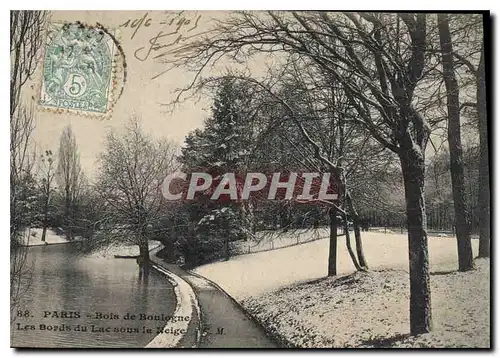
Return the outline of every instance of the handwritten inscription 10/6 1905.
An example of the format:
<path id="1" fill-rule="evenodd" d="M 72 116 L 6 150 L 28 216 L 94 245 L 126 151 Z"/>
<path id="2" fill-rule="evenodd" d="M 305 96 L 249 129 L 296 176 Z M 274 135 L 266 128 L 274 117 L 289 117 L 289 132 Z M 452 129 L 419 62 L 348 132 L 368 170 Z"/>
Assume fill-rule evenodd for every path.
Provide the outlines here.
<path id="1" fill-rule="evenodd" d="M 149 40 L 148 45 L 138 47 L 134 52 L 134 57 L 140 61 L 145 61 L 149 59 L 153 53 L 155 53 L 154 60 L 169 54 L 167 48 L 171 48 L 176 45 L 188 39 L 194 37 L 190 33 L 197 28 L 200 20 L 202 16 L 195 12 L 189 13 L 182 11 L 178 12 L 163 12 L 160 16 L 156 15 L 150 15 L 148 11 L 141 16 L 136 18 L 130 18 L 119 26 L 122 28 L 127 28 L 132 30 L 130 37 L 131 40 L 142 30 L 148 28 L 160 28 L 159 32 L 155 30 L 155 34 Z"/>

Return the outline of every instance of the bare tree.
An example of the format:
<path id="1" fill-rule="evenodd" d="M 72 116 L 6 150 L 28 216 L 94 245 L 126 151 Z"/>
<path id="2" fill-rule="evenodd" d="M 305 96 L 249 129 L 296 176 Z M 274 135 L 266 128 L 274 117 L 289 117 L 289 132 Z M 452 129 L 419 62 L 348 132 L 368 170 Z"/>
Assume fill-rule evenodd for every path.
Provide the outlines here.
<path id="1" fill-rule="evenodd" d="M 28 11 L 23 10 L 19 11 L 11 11 L 10 16 L 10 45 L 11 63 L 10 100 L 10 114 L 11 120 L 20 103 L 21 90 L 28 80 L 34 73 L 36 69 L 39 56 L 39 52 L 43 39 L 43 32 L 48 15 L 46 11 Z"/>
<path id="2" fill-rule="evenodd" d="M 270 12 L 266 14 L 251 12 L 242 12 L 226 20 L 221 20 L 212 32 L 172 52 L 169 62 L 174 66 L 185 66 L 197 72 L 193 84 L 179 93 L 179 98 L 187 91 L 193 89 L 205 70 L 223 57 L 243 61 L 255 53 L 279 52 L 284 56 L 299 56 L 311 66 L 320 69 L 343 87 L 350 104 L 357 115 L 354 121 L 366 130 L 385 147 L 398 155 L 402 168 L 405 190 L 409 245 L 410 287 L 410 326 L 412 334 L 429 332 L 432 326 L 427 233 L 424 194 L 425 164 L 425 151 L 431 129 L 430 125 L 421 113 L 418 101 L 417 85 L 425 77 L 430 66 L 426 52 L 427 38 L 427 15 L 406 13 L 394 14 L 352 13 L 334 14 L 323 12 Z"/>
<path id="3" fill-rule="evenodd" d="M 12 313 L 16 308 L 23 293 L 23 282 L 29 281 L 29 266 L 27 260 L 27 250 L 24 246 L 27 242 L 30 235 L 23 230 L 36 218 L 30 209 L 30 201 L 29 189 L 34 182 L 32 171 L 34 161 L 29 149 L 31 136 L 34 129 L 33 110 L 31 106 L 21 105 L 21 94 L 23 88 L 36 69 L 40 48 L 42 43 L 44 26 L 48 15 L 45 11 L 10 11 L 10 56 L 11 62 L 10 95 L 10 224 L 11 270 L 10 274 L 11 320 L 16 319 Z"/>
<path id="4" fill-rule="evenodd" d="M 10 253 L 10 321 L 14 322 L 17 317 L 15 313 L 17 308 L 19 307 L 24 294 L 28 289 L 32 279 L 32 271 L 33 267 L 28 257 L 28 253 L 27 246 L 19 246 L 11 244 Z M 26 235 L 26 239 L 24 243 L 29 243 L 29 229 Z"/>
<path id="5" fill-rule="evenodd" d="M 31 172 L 34 162 L 29 149 L 31 135 L 34 129 L 33 110 L 31 106 L 20 105 L 22 89 L 35 71 L 43 38 L 43 31 L 48 14 L 43 11 L 10 11 L 10 48 L 11 68 L 10 91 L 10 134 L 11 138 L 10 151 L 11 211 L 11 237 L 17 235 L 21 229 L 20 224 L 27 219 L 22 219 L 22 206 L 19 202 L 20 193 L 19 192 L 21 183 L 31 176 Z"/>
<path id="6" fill-rule="evenodd" d="M 349 179 L 361 163 L 368 165 L 367 154 L 364 152 L 369 142 L 369 136 L 350 120 L 353 114 L 347 97 L 341 86 L 337 84 L 328 75 L 320 76 L 308 69 L 305 63 L 298 69 L 298 61 L 294 61 L 290 67 L 294 68 L 288 77 L 281 80 L 288 83 L 281 98 L 289 98 L 287 105 L 292 103 L 298 117 L 294 117 L 294 122 L 298 127 L 306 146 L 312 147 L 312 157 L 309 161 L 318 161 L 316 168 L 326 168 L 334 173 L 341 173 L 339 178 L 341 185 L 339 197 L 344 196 L 343 211 L 335 214 L 353 221 L 356 246 L 356 254 L 351 255 L 355 267 L 359 270 L 367 270 L 368 266 L 363 250 L 360 230 L 359 217 L 350 190 Z M 329 264 L 329 275 L 333 275 L 332 267 L 336 265 L 334 235 L 331 234 Z M 349 252 L 351 252 L 350 237 L 346 231 L 346 242 Z M 336 216 L 331 225 L 330 231 L 336 231 Z M 377 161 L 377 152 L 370 152 L 369 157 Z M 291 93 L 296 94 L 292 99 Z M 344 225 L 346 229 L 350 225 Z"/>
<path id="7" fill-rule="evenodd" d="M 74 224 L 74 210 L 75 204 L 78 199 L 80 193 L 81 177 L 82 177 L 81 172 L 80 159 L 76 142 L 76 139 L 70 126 L 69 125 L 63 129 L 60 139 L 57 173 L 56 179 L 59 187 L 63 190 L 64 204 L 64 223 L 67 239 L 73 239 L 72 228 Z"/>
<path id="8" fill-rule="evenodd" d="M 491 219 L 490 204 L 489 157 L 488 130 L 488 111 L 486 97 L 486 80 L 485 43 L 488 43 L 488 35 L 489 19 L 485 15 L 475 16 L 469 16 L 467 19 L 459 18 L 455 15 L 456 20 L 455 31 L 459 31 L 452 40 L 461 44 L 460 48 L 454 47 L 452 53 L 456 67 L 464 66 L 473 79 L 472 84 L 475 88 L 476 96 L 475 101 L 465 102 L 460 105 L 460 109 L 471 107 L 476 109 L 479 132 L 479 145 L 480 149 L 479 158 L 478 191 L 479 217 L 479 257 L 489 257 L 490 253 L 490 221 Z M 465 43 L 461 43 L 464 39 L 465 37 Z M 464 36 L 465 32 L 469 36 Z"/>
<path id="9" fill-rule="evenodd" d="M 10 223 L 11 235 L 11 239 L 17 240 L 19 234 L 28 223 L 33 220 L 33 216 L 25 202 L 30 199 L 27 194 L 28 188 L 33 181 L 34 154 L 30 150 L 31 138 L 34 128 L 33 107 L 23 107 L 11 118 L 10 133 L 11 131 L 10 152 L 10 202 L 11 218 Z"/>
<path id="10" fill-rule="evenodd" d="M 40 174 L 41 176 L 39 186 L 41 194 L 42 203 L 41 204 L 42 214 L 41 212 L 42 231 L 42 235 L 41 239 L 44 243 L 46 240 L 46 232 L 48 227 L 51 202 L 53 195 L 55 189 L 53 185 L 55 174 L 55 165 L 54 161 L 52 157 L 52 153 L 50 150 L 45 152 L 44 156 L 42 153 L 40 160 L 41 161 L 40 170 Z"/>
<path id="11" fill-rule="evenodd" d="M 480 240 L 479 245 L 479 257 L 490 257 L 490 220 L 491 216 L 490 209 L 490 203 L 489 160 L 488 137 L 488 123 L 487 114 L 486 91 L 485 59 L 484 48 L 484 40 L 483 38 L 481 49 L 480 62 L 477 71 L 477 109 L 479 120 L 480 149 L 479 182 L 479 191 L 478 195 L 479 211 Z"/>
<path id="12" fill-rule="evenodd" d="M 257 108 L 266 108 L 259 116 L 265 119 L 264 131 L 280 137 L 288 149 L 286 154 L 295 165 L 283 159 L 279 160 L 280 166 L 288 165 L 288 169 L 294 167 L 322 173 L 328 172 L 336 176 L 342 183 L 337 201 L 320 203 L 332 207 L 326 212 L 330 222 L 330 239 L 328 265 L 328 276 L 337 275 L 336 265 L 338 214 L 342 218 L 354 221 L 356 248 L 356 254 L 350 255 L 357 270 L 366 270 L 368 266 L 363 253 L 358 216 L 347 183 L 347 178 L 356 172 L 356 167 L 367 162 L 368 153 L 364 153 L 368 136 L 343 118 L 350 118 L 349 107 L 341 87 L 325 77 L 318 78 L 314 73 L 309 73 L 307 66 L 300 67 L 298 60 L 284 66 L 278 70 L 279 74 L 272 74 L 266 84 L 258 83 L 253 78 L 232 75 L 253 88 L 252 97 Z M 281 85 L 280 91 L 269 96 L 270 81 Z M 290 209 L 289 205 L 279 206 L 281 216 L 289 219 Z M 282 121 L 290 122 L 287 126 L 281 125 L 279 131 L 275 126 Z M 346 245 L 351 251 L 350 236 L 346 234 Z M 369 156 L 377 160 L 377 152 L 371 152 Z M 347 206 L 339 199 L 345 195 Z M 288 230 L 289 222 L 283 230 Z"/>
<path id="13" fill-rule="evenodd" d="M 146 263 L 149 258 L 148 241 L 155 233 L 164 214 L 166 205 L 162 197 L 160 189 L 162 181 L 168 174 L 176 170 L 176 159 L 177 150 L 173 144 L 165 140 L 155 140 L 146 135 L 141 128 L 138 119 L 133 119 L 127 127 L 124 136 L 118 136 L 115 132 L 108 135 L 104 151 L 100 157 L 100 166 L 97 181 L 95 186 L 103 206 L 104 214 L 100 222 L 100 233 L 90 242 L 93 247 L 105 246 L 115 243 L 122 243 L 138 246 L 140 251 L 139 263 Z"/>
<path id="14" fill-rule="evenodd" d="M 473 260 L 470 233 L 470 221 L 465 198 L 464 170 L 462 156 L 461 130 L 460 117 L 459 88 L 455 73 L 455 68 L 453 58 L 453 46 L 448 19 L 448 15 L 442 13 L 437 15 L 442 60 L 443 74 L 447 94 L 448 140 L 450 155 L 450 167 L 451 173 L 453 198 L 455 213 L 455 223 L 457 239 L 459 268 L 460 271 L 466 271 L 473 268 Z"/>

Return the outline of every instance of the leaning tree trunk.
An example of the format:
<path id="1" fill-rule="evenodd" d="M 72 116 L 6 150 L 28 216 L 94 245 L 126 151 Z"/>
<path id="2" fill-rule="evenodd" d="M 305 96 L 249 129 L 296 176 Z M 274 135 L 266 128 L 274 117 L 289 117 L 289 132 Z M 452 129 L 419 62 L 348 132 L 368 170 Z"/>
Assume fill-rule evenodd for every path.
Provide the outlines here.
<path id="1" fill-rule="evenodd" d="M 357 271 L 361 271 L 361 268 L 358 262 L 355 254 L 352 248 L 350 240 L 350 236 L 348 219 L 347 215 L 344 215 L 344 226 L 346 245 L 347 249 L 351 259 Z"/>
<path id="2" fill-rule="evenodd" d="M 454 70 L 454 66 L 452 54 L 453 50 L 447 14 L 438 14 L 438 24 L 442 56 L 443 75 L 447 94 L 448 126 L 448 139 L 450 154 L 450 166 L 455 217 L 455 224 L 457 239 L 459 270 L 466 271 L 473 268 L 473 260 L 470 233 L 470 224 L 465 197 L 465 190 L 461 136 L 459 105 L 459 89 Z"/>
<path id="3" fill-rule="evenodd" d="M 484 41 L 483 41 L 479 66 L 477 73 L 477 109 L 479 120 L 480 157 L 479 160 L 479 176 L 478 180 L 479 184 L 478 196 L 479 210 L 479 257 L 490 257 L 490 193 L 489 170 L 488 130 L 487 115 L 486 90 L 485 70 L 484 49 Z"/>
<path id="4" fill-rule="evenodd" d="M 351 212 L 350 213 L 353 220 L 354 231 L 357 255 L 359 260 L 359 264 L 363 270 L 368 270 L 368 265 L 365 257 L 363 248 L 362 243 L 361 233 L 359 221 L 360 221 L 359 215 L 355 207 L 350 193 L 347 193 L 346 198 L 348 204 Z"/>
<path id="5" fill-rule="evenodd" d="M 328 276 L 335 276 L 337 273 L 337 225 L 338 227 L 336 212 L 334 208 L 330 208 L 329 212 L 330 230 L 329 252 L 328 263 Z"/>
<path id="6" fill-rule="evenodd" d="M 425 161 L 424 150 L 417 147 L 410 138 L 407 138 L 405 145 L 401 148 L 399 155 L 403 173 L 407 215 L 409 250 L 410 292 L 410 330 L 412 335 L 420 334 L 430 332 L 432 328 L 430 282 L 428 247 L 428 243 L 426 229 L 426 220 L 424 194 Z"/>

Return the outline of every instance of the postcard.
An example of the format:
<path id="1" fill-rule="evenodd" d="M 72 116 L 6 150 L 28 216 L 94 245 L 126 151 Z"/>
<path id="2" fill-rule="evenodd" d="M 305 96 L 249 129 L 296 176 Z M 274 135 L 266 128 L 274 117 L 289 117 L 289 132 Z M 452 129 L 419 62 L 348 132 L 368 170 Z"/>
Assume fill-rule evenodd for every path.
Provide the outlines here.
<path id="1" fill-rule="evenodd" d="M 394 12 L 282 11 L 55 11 L 15 10 L 10 12 L 10 327 L 12 348 L 260 348 L 491 348 L 490 253 L 491 225 L 489 128 L 491 124 L 490 83 L 491 72 L 490 15 L 488 11 L 398 13 Z"/>

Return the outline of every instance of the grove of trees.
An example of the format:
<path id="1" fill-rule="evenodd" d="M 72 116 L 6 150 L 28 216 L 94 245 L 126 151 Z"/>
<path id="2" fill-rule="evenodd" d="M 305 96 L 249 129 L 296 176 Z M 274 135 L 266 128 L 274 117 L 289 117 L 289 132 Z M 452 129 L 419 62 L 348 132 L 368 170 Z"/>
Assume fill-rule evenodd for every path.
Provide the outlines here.
<path id="1" fill-rule="evenodd" d="M 470 99 L 471 87 L 483 92 L 485 84 L 477 79 L 483 38 L 483 15 L 453 15 L 417 13 L 342 13 L 282 11 L 236 13 L 218 22 L 208 34 L 197 38 L 176 50 L 162 61 L 172 66 L 189 69 L 196 74 L 192 83 L 178 93 L 177 102 L 221 80 L 210 75 L 209 69 L 224 61 L 236 65 L 227 75 L 252 88 L 253 109 L 264 105 L 273 107 L 265 113 L 271 118 L 273 112 L 279 114 L 268 121 L 276 128 L 286 121 L 303 137 L 297 142 L 291 140 L 292 147 L 302 145 L 303 155 L 308 148 L 310 154 L 303 161 L 314 159 L 321 169 L 340 175 L 344 186 L 346 203 L 327 203 L 336 214 L 330 216 L 333 223 L 350 208 L 349 216 L 356 222 L 357 215 L 350 202 L 349 181 L 345 179 L 346 166 L 343 155 L 337 157 L 315 137 L 325 133 L 336 140 L 342 140 L 346 122 L 365 134 L 372 151 L 378 146 L 384 150 L 384 160 L 394 165 L 392 158 L 397 157 L 403 182 L 409 251 L 410 287 L 410 325 L 412 334 L 429 332 L 432 326 L 426 207 L 425 193 L 428 144 L 435 148 L 435 141 L 448 141 L 454 215 L 460 270 L 472 269 L 471 241 L 465 191 L 460 112 Z M 275 61 L 264 76 L 252 77 L 246 72 L 238 72 L 237 65 L 259 55 L 274 55 Z M 338 128 L 339 132 L 311 130 L 306 126 L 319 124 L 318 114 L 331 120 L 332 128 Z M 339 117 L 332 113 L 340 104 L 325 104 L 325 98 L 333 100 L 340 95 L 347 108 Z M 336 237 L 332 229 L 329 265 L 329 273 L 334 274 Z M 478 117 L 486 114 L 486 104 L 480 94 L 475 101 Z M 486 195 L 479 189 L 479 205 L 485 213 Z M 463 63 L 472 66 L 474 71 L 464 71 Z M 484 163 L 478 179 L 485 180 Z M 443 138 L 443 126 L 447 128 L 448 136 Z M 442 94 L 441 85 L 444 81 L 446 91 Z M 362 261 L 362 249 L 357 258 Z M 458 75 L 463 79 L 459 84 Z"/>

